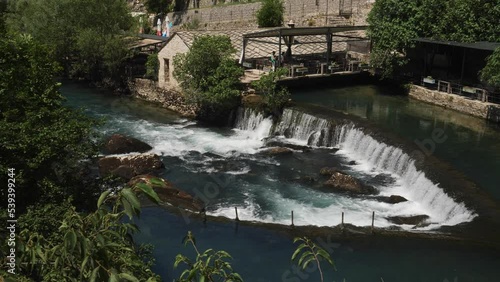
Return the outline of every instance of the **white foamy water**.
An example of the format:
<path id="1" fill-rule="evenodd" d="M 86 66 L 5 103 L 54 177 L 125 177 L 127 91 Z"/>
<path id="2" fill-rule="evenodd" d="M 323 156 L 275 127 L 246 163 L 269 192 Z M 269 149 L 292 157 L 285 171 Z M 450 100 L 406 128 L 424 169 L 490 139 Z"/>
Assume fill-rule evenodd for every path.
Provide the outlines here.
<path id="1" fill-rule="evenodd" d="M 176 156 L 187 161 L 210 162 L 210 156 L 197 160 L 189 160 L 184 157 L 190 152 L 211 153 L 268 167 L 269 174 L 254 176 L 267 181 L 268 185 L 254 184 L 243 179 L 245 187 L 229 187 L 231 193 L 237 197 L 215 199 L 215 206 L 210 209 L 210 214 L 234 218 L 234 207 L 237 205 L 240 219 L 287 224 L 291 223 L 290 214 L 294 210 L 294 225 L 307 225 L 330 226 L 340 223 L 341 213 L 345 211 L 345 222 L 361 226 L 370 225 L 372 211 L 376 212 L 375 225 L 379 227 L 385 227 L 392 224 L 385 219 L 391 216 L 407 216 L 425 214 L 430 216 L 431 225 L 422 229 L 429 229 L 443 225 L 453 225 L 463 222 L 471 221 L 475 215 L 462 204 L 456 202 L 437 185 L 427 178 L 423 172 L 417 170 L 409 156 L 400 149 L 380 142 L 353 126 L 336 126 L 326 120 L 291 109 L 286 109 L 281 120 L 272 133 L 273 121 L 259 113 L 249 109 L 240 109 L 237 114 L 235 127 L 232 131 L 223 130 L 219 131 L 197 126 L 195 122 L 181 120 L 168 124 L 135 119 L 124 116 L 113 117 L 107 130 L 111 132 L 124 127 L 138 138 L 153 146 L 152 152 L 165 156 Z M 348 160 L 355 160 L 358 164 L 351 167 L 353 173 L 362 173 L 375 176 L 381 173 L 391 174 L 397 181 L 393 184 L 376 187 L 382 195 L 401 195 L 410 201 L 393 205 L 374 200 L 352 197 L 346 195 L 325 193 L 298 184 L 282 183 L 272 172 L 280 168 L 280 164 L 275 158 L 257 155 L 264 143 L 264 139 L 276 133 L 287 136 L 283 140 L 293 143 L 325 147 L 339 147 L 338 155 L 343 156 Z M 238 169 L 233 169 L 223 172 L 238 177 L 244 177 L 252 172 L 248 165 L 237 165 Z M 209 166 L 193 171 L 193 173 L 215 173 L 220 171 Z M 414 226 L 401 226 L 409 230 Z M 239 157 L 244 154 L 244 160 Z"/>
<path id="2" fill-rule="evenodd" d="M 426 177 L 426 174 L 416 168 L 414 160 L 400 149 L 377 141 L 370 136 L 365 134 L 360 130 L 351 125 L 344 125 L 339 128 L 338 143 L 346 155 L 354 159 L 363 161 L 369 165 L 373 170 L 389 172 L 397 176 L 400 184 L 399 189 L 395 189 L 399 194 L 410 200 L 419 204 L 427 215 L 431 217 L 430 221 L 440 225 L 454 225 L 464 222 L 470 221 L 476 216 L 467 209 L 463 203 L 457 203 L 450 197 L 436 184 Z"/>
<path id="3" fill-rule="evenodd" d="M 257 125 L 250 130 L 245 130 L 235 129 L 229 137 L 225 131 L 220 133 L 210 129 L 195 126 L 196 123 L 186 121 L 172 124 L 164 124 L 141 120 L 115 119 L 111 122 L 113 127 L 124 127 L 133 132 L 139 138 L 153 146 L 152 152 L 160 155 L 181 157 L 190 151 L 195 151 L 201 153 L 205 153 L 209 152 L 224 156 L 228 156 L 235 152 L 250 154 L 256 153 L 263 144 L 263 138 L 268 137 L 273 121 L 256 116 L 255 118 L 260 120 L 254 123 Z"/>
<path id="4" fill-rule="evenodd" d="M 336 152 L 344 155 L 349 159 L 354 160 L 359 163 L 353 170 L 359 170 L 370 174 L 389 173 L 397 178 L 397 184 L 386 187 L 379 187 L 382 195 L 388 196 L 394 194 L 407 198 L 409 202 L 385 206 L 393 212 L 386 213 L 387 216 L 408 216 L 422 214 L 429 215 L 431 224 L 427 229 L 443 225 L 454 225 L 472 220 L 476 215 L 472 212 L 462 203 L 457 203 L 436 184 L 426 177 L 425 173 L 416 169 L 414 161 L 399 148 L 388 145 L 378 141 L 352 125 L 345 125 L 333 127 L 328 121 L 293 109 L 285 109 L 282 119 L 276 128 L 276 132 L 294 140 L 301 140 L 305 143 L 315 146 L 338 147 L 342 150 Z M 383 215 L 385 210 L 376 204 L 371 204 L 375 211 Z"/>

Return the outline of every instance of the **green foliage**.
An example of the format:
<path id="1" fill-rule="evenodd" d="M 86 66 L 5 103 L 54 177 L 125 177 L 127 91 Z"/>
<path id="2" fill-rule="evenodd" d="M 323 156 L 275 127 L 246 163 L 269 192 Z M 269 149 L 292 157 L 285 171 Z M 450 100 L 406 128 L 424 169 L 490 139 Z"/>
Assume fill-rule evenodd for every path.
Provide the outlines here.
<path id="1" fill-rule="evenodd" d="M 278 85 L 277 82 L 280 78 L 288 73 L 288 69 L 284 68 L 280 68 L 275 71 L 262 76 L 259 80 L 252 82 L 252 85 L 256 90 L 259 94 L 263 95 L 265 106 L 266 111 L 273 114 L 278 117 L 280 114 L 283 108 L 288 102 L 290 98 L 290 94 L 288 90 L 284 87 Z"/>
<path id="2" fill-rule="evenodd" d="M 158 81 L 159 63 L 158 54 L 156 53 L 152 54 L 150 54 L 147 59 L 146 66 L 146 75 L 145 73 L 146 78 L 148 78 L 156 81 L 157 79 Z"/>
<path id="3" fill-rule="evenodd" d="M 293 254 L 291 259 L 292 261 L 298 258 L 297 264 L 304 270 L 311 262 L 316 262 L 318 269 L 320 274 L 321 282 L 323 282 L 323 274 L 320 262 L 322 259 L 327 261 L 331 265 L 335 268 L 334 263 L 329 254 L 322 248 L 318 246 L 307 237 L 298 238 L 298 237 L 294 239 L 294 243 L 300 242 L 301 243 L 297 248 Z"/>
<path id="4" fill-rule="evenodd" d="M 484 69 L 481 71 L 480 76 L 482 81 L 486 82 L 486 83 L 495 87 L 500 88 L 500 48 L 496 48 L 492 55 L 490 55 L 487 59 L 487 63 Z"/>
<path id="5" fill-rule="evenodd" d="M 239 103 L 240 93 L 238 89 L 239 83 L 239 79 L 244 72 L 231 57 L 235 51 L 228 36 L 201 36 L 196 37 L 189 52 L 183 54 L 179 54 L 174 57 L 174 76 L 180 83 L 185 92 L 188 99 L 198 107 L 198 118 L 216 123 L 225 122 L 228 114 Z"/>
<path id="6" fill-rule="evenodd" d="M 196 30 L 200 28 L 200 20 L 196 17 L 190 21 L 182 25 L 182 28 L 186 30 Z"/>
<path id="7" fill-rule="evenodd" d="M 123 74 L 122 64 L 128 55 L 127 44 L 123 38 L 124 32 L 129 31 L 133 25 L 133 20 L 126 5 L 126 1 L 118 0 L 21 0 L 10 2 L 10 8 L 12 12 L 7 22 L 11 31 L 30 34 L 38 42 L 50 47 L 54 50 L 53 59 L 58 61 L 64 68 L 66 74 L 94 80 L 98 80 L 104 77 L 110 77 L 115 80 Z"/>
<path id="8" fill-rule="evenodd" d="M 135 247 L 130 234 L 138 231 L 137 226 L 131 223 L 125 222 L 123 218 L 126 214 L 130 218 L 140 215 L 140 205 L 136 193 L 143 192 L 149 195 L 150 190 L 145 191 L 140 186 L 128 188 L 124 188 L 115 194 L 106 191 L 100 197 L 97 211 L 85 215 L 77 212 L 74 207 L 69 208 L 63 217 L 62 223 L 56 231 L 60 236 L 45 236 L 30 228 L 22 229 L 19 235 L 18 247 L 20 272 L 36 281 L 158 281 L 159 277 L 150 271 L 151 262 L 144 262 L 143 258 L 150 257 L 150 247 Z M 103 204 L 111 201 L 113 205 L 111 209 Z M 155 192 L 151 199 L 157 198 Z"/>
<path id="9" fill-rule="evenodd" d="M 196 253 L 196 259 L 194 262 L 187 257 L 181 254 L 177 254 L 174 266 L 176 269 L 181 263 L 185 264 L 189 267 L 183 271 L 180 277 L 177 281 L 179 282 L 212 281 L 224 281 L 243 282 L 243 280 L 239 274 L 233 271 L 231 264 L 226 260 L 233 259 L 226 251 L 216 251 L 212 249 L 208 249 L 201 254 L 196 246 L 195 238 L 189 230 L 187 235 L 183 240 L 185 245 L 190 244 L 192 245 Z"/>
<path id="10" fill-rule="evenodd" d="M 263 0 L 261 8 L 256 12 L 257 22 L 260 27 L 278 27 L 283 25 L 284 19 L 284 5 L 282 0 Z"/>
<path id="11" fill-rule="evenodd" d="M 472 42 L 481 41 L 500 42 L 500 33 L 498 30 L 498 22 L 500 18 L 500 0 L 448 0 L 450 1 L 427 0 L 427 2 L 445 2 L 444 8 L 446 12 L 441 16 L 440 21 L 434 22 L 439 26 L 439 30 L 434 37 L 442 39 L 463 42 Z"/>
<path id="12" fill-rule="evenodd" d="M 408 0 L 377 0 L 368 16 L 369 28 L 368 32 L 373 44 L 371 56 L 371 64 L 382 69 L 383 75 L 387 77 L 397 72 L 399 68 L 407 63 L 405 56 L 408 49 L 414 47 L 414 39 L 420 37 L 426 37 L 443 40 L 450 40 L 462 42 L 489 41 L 496 42 L 500 41 L 500 34 L 498 30 L 498 20 L 500 16 L 500 0 L 486 0 L 482 1 L 474 0 L 422 0 L 418 1 Z"/>
<path id="13" fill-rule="evenodd" d="M 0 111 L 0 169 L 5 172 L 9 168 L 15 168 L 16 178 L 16 202 L 19 210 L 34 203 L 62 201 L 73 194 L 77 200 L 84 200 L 85 196 L 92 197 L 92 190 L 87 187 L 81 176 L 85 174 L 85 164 L 82 160 L 90 159 L 98 154 L 97 133 L 94 128 L 99 123 L 79 113 L 63 106 L 63 98 L 58 90 L 60 84 L 54 81 L 53 76 L 59 69 L 57 65 L 51 61 L 50 53 L 28 36 L 17 36 L 12 39 L 0 39 L 0 61 L 2 65 L 0 79 Z M 7 185 L 0 187 L 2 193 L 6 193 Z M 6 175 L 2 174 L 0 178 L 4 182 Z M 7 202 L 2 202 L 0 206 L 4 206 Z"/>
<path id="14" fill-rule="evenodd" d="M 176 1 L 168 0 L 146 0 L 144 4 L 146 8 L 149 13 L 160 14 L 168 13 L 169 12 L 173 11 L 176 4 Z"/>
<path id="15" fill-rule="evenodd" d="M 390 76 L 398 66 L 404 65 L 407 61 L 405 57 L 407 48 L 414 46 L 413 39 L 418 38 L 418 24 L 415 17 L 417 10 L 417 6 L 416 1 L 408 0 L 398 1 L 400 0 L 380 0 L 376 1 L 367 19 L 370 25 L 368 32 L 373 44 L 371 64 L 382 69 L 384 76 Z"/>
<path id="16" fill-rule="evenodd" d="M 0 37 L 4 37 L 5 33 L 6 33 L 5 22 L 5 18 L 7 10 L 7 1 L 0 0 Z"/>

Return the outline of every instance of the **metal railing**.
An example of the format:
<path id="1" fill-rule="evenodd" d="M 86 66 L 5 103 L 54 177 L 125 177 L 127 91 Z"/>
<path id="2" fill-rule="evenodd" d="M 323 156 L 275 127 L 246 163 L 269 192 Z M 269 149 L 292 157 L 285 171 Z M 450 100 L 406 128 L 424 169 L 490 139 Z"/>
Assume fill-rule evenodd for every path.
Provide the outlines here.
<path id="1" fill-rule="evenodd" d="M 500 93 L 482 88 L 480 87 L 463 85 L 455 82 L 441 80 L 435 79 L 431 77 L 422 77 L 420 81 L 421 86 L 431 90 L 435 90 L 441 92 L 458 95 L 464 97 L 468 99 L 477 100 L 483 102 L 488 102 L 493 103 L 500 104 Z"/>

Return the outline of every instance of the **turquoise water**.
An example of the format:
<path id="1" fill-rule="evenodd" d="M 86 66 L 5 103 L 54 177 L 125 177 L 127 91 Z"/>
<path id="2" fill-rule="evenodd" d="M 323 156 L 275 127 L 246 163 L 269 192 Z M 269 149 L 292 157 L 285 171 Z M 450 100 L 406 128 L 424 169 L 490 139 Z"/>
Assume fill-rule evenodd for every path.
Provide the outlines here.
<path id="1" fill-rule="evenodd" d="M 498 200 L 500 199 L 500 134 L 500 127 L 481 119 L 425 103 L 403 96 L 388 95 L 388 91 L 383 88 L 375 86 L 358 86 L 339 88 L 302 91 L 293 92 L 293 100 L 302 103 L 309 103 L 332 109 L 338 110 L 364 118 L 405 138 L 416 144 L 420 144 L 427 150 L 439 158 L 449 163 L 487 191 Z M 443 135 L 433 139 L 433 131 L 435 138 L 442 129 Z"/>
<path id="2" fill-rule="evenodd" d="M 346 222 L 356 221 L 362 225 L 369 222 L 372 208 L 388 213 L 394 212 L 380 204 L 354 198 L 342 195 L 322 193 L 293 179 L 316 172 L 320 167 L 333 164 L 369 181 L 371 176 L 346 164 L 346 156 L 319 149 L 306 154 L 298 152 L 291 156 L 269 157 L 258 154 L 268 124 L 261 122 L 259 130 L 247 131 L 204 127 L 151 104 L 112 96 L 94 89 L 69 83 L 62 88 L 70 106 L 83 109 L 89 115 L 107 119 L 107 124 L 101 129 L 104 135 L 120 132 L 139 138 L 153 145 L 153 152 L 160 155 L 167 168 L 160 174 L 180 188 L 195 194 L 200 193 L 209 200 L 209 213 L 233 217 L 233 207 L 238 205 L 241 219 L 288 223 L 291 208 L 297 212 L 297 221 L 305 223 L 315 220 L 318 225 L 338 224 L 341 210 L 346 210 Z M 322 238 L 315 238 L 317 242 L 330 242 L 326 245 L 336 263 L 337 272 L 324 265 L 327 281 L 373 281 L 428 281 L 496 281 L 500 260 L 497 251 L 449 244 L 442 242 L 430 242 L 411 239 L 386 239 L 373 237 L 362 241 L 348 240 L 337 242 Z M 181 273 L 172 268 L 176 253 L 194 254 L 180 243 L 188 230 L 193 232 L 201 249 L 211 248 L 228 250 L 232 255 L 234 268 L 248 281 L 319 281 L 318 271 L 313 269 L 301 273 L 289 261 L 294 248 L 291 238 L 273 231 L 236 225 L 229 223 L 204 223 L 174 215 L 160 208 L 145 208 L 137 223 L 142 232 L 135 236 L 137 241 L 156 245 L 154 254 L 157 261 L 154 271 L 162 275 L 165 281 L 171 281 Z M 356 96 L 345 110 L 352 109 L 361 117 L 371 99 L 371 117 L 378 116 L 381 123 L 384 119 L 389 123 L 400 124 L 404 133 L 404 123 L 420 125 L 413 138 L 425 138 L 425 134 L 419 135 L 420 130 L 428 133 L 430 116 L 422 118 L 403 113 L 409 103 L 405 98 L 380 95 L 377 88 L 349 88 L 345 94 L 312 97 L 306 93 L 294 93 L 298 101 L 302 95 L 310 101 L 325 99 L 321 104 L 338 99 L 341 106 L 351 92 Z M 433 118 L 434 122 L 446 128 L 455 127 L 466 132 L 483 123 L 460 125 L 461 120 L 469 120 L 451 111 L 447 117 L 455 122 Z M 484 132 L 472 138 L 483 142 L 495 129 L 485 124 Z M 398 132 L 398 125 L 383 125 Z M 386 224 L 385 220 L 377 218 L 376 224 Z M 451 131 L 448 141 L 455 138 Z M 436 154 L 442 149 L 437 145 Z M 450 144 L 462 144 L 460 140 Z M 383 112 L 394 113 L 384 116 Z"/>

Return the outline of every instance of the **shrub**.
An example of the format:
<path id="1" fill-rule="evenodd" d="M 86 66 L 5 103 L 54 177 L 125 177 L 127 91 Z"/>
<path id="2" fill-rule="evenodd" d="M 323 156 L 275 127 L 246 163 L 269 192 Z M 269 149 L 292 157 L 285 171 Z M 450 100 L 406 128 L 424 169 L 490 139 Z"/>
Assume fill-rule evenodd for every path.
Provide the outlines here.
<path id="1" fill-rule="evenodd" d="M 283 25 L 284 19 L 283 17 L 284 13 L 284 5 L 282 0 L 263 0 L 261 8 L 256 12 L 257 22 L 260 27 L 278 27 Z"/>
<path id="2" fill-rule="evenodd" d="M 277 85 L 277 81 L 289 71 L 284 68 L 280 68 L 275 71 L 268 74 L 262 76 L 258 81 L 255 81 L 251 84 L 256 88 L 257 92 L 263 95 L 265 106 L 264 110 L 276 116 L 279 116 L 283 108 L 290 99 L 290 94 L 287 89 L 281 86 Z"/>
<path id="3" fill-rule="evenodd" d="M 238 105 L 240 94 L 238 89 L 239 83 L 239 79 L 243 74 L 243 69 L 230 57 L 235 51 L 228 36 L 201 36 L 196 37 L 189 52 L 183 54 L 179 54 L 174 57 L 174 76 L 180 83 L 189 101 L 197 106 L 198 110 L 197 114 L 199 119 L 219 124 L 226 122 L 230 111 Z"/>
<path id="4" fill-rule="evenodd" d="M 158 80 L 159 65 L 158 54 L 150 54 L 147 59 L 146 66 L 146 72 L 145 77 L 154 80 Z"/>

